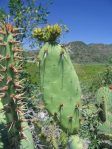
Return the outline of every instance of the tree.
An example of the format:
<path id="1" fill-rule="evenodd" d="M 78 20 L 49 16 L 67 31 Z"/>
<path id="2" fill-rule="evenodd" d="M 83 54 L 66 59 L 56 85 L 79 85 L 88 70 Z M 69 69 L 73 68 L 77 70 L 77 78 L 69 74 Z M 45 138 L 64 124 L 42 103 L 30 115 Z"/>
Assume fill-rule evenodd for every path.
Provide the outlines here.
<path id="1" fill-rule="evenodd" d="M 6 17 L 6 13 L 4 9 L 2 8 L 0 8 L 0 21 L 4 21 Z"/>
<path id="2" fill-rule="evenodd" d="M 49 1 L 48 0 L 46 4 L 42 3 L 42 1 L 36 0 L 9 0 L 9 9 L 11 22 L 13 22 L 15 26 L 19 28 L 23 28 L 22 30 L 23 34 L 20 38 L 22 42 L 24 38 L 28 40 L 29 41 L 31 40 L 31 36 L 33 28 L 37 27 L 39 25 L 37 24 L 42 24 L 47 22 L 46 16 L 47 17 L 49 13 L 48 10 L 47 12 L 48 6 L 51 2 Z"/>

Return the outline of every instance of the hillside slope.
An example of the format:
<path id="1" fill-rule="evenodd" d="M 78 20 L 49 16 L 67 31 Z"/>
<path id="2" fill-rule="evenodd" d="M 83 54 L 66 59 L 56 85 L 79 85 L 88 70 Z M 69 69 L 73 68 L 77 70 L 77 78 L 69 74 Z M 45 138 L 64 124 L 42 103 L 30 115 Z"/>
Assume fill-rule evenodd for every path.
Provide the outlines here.
<path id="1" fill-rule="evenodd" d="M 74 41 L 76 42 L 71 42 L 66 45 L 69 49 L 71 57 L 76 63 L 106 63 L 112 56 L 112 44 L 85 44 L 84 42 L 78 41 Z"/>

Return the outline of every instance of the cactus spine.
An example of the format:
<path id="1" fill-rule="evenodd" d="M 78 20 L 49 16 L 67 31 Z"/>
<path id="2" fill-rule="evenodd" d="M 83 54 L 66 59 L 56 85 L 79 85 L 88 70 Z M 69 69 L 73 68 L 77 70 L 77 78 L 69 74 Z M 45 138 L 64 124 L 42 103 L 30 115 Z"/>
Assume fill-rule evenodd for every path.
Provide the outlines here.
<path id="1" fill-rule="evenodd" d="M 41 83 L 41 89 L 43 93 L 43 99 L 48 110 L 54 117 L 54 118 L 58 120 L 64 130 L 65 130 L 70 134 L 75 133 L 73 132 L 77 133 L 80 124 L 79 119 L 79 109 L 81 104 L 80 101 L 81 92 L 80 87 L 79 81 L 76 73 L 74 69 L 73 65 L 67 52 L 63 47 L 56 43 L 53 39 L 57 40 L 56 39 L 58 34 L 59 36 L 61 31 L 60 26 L 56 25 L 53 26 L 47 26 L 46 28 L 40 29 L 35 29 L 34 32 L 34 37 L 39 37 L 39 40 L 47 41 L 43 47 L 40 51 L 39 56 L 40 77 Z M 45 36 L 47 33 L 47 40 L 46 40 Z M 46 29 L 47 31 L 45 35 L 45 33 Z M 44 30 L 43 32 L 41 31 Z M 41 36 L 44 35 L 43 37 Z"/>
<path id="2" fill-rule="evenodd" d="M 102 124 L 99 128 L 100 130 L 100 134 L 104 135 L 102 136 L 111 137 L 112 139 L 112 126 L 111 128 L 112 122 L 112 91 L 110 86 L 110 88 L 108 87 L 102 87 L 98 90 L 97 95 L 97 101 L 99 108 L 100 106 L 101 111 L 99 112 L 99 116 L 102 122 Z"/>
<path id="3" fill-rule="evenodd" d="M 8 24 L 2 24 L 0 30 L 0 74 L 0 97 L 3 104 L 3 110 L 5 113 L 7 122 L 8 132 L 9 135 L 8 136 L 11 147 L 12 148 L 17 149 L 15 148 L 19 149 L 24 146 L 26 146 L 27 149 L 33 149 L 33 142 L 29 128 L 25 128 L 28 127 L 24 117 L 24 107 L 25 109 L 23 102 L 22 102 L 24 98 L 24 93 L 22 92 L 23 88 L 23 80 L 19 80 L 20 73 L 23 71 L 22 68 L 22 62 L 21 64 L 22 58 L 22 50 L 18 41 L 14 40 L 16 39 L 15 37 L 19 34 L 18 29 L 14 28 L 12 25 Z M 29 143 L 28 139 L 30 139 L 31 143 Z"/>

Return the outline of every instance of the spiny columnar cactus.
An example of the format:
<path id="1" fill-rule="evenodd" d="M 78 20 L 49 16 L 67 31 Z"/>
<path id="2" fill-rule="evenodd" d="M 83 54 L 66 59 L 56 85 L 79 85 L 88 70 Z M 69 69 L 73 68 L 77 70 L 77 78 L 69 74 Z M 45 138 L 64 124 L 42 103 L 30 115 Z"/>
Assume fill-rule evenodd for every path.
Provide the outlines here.
<path id="1" fill-rule="evenodd" d="M 98 105 L 100 108 L 99 116 L 103 124 L 99 127 L 100 131 L 100 133 L 104 135 L 104 136 L 111 137 L 112 137 L 112 126 L 111 128 L 112 124 L 112 91 L 111 86 L 109 87 L 102 87 L 98 90 L 97 95 L 97 101 Z"/>
<path id="2" fill-rule="evenodd" d="M 31 134 L 25 119 L 24 116 L 24 111 L 23 113 L 25 106 L 23 101 L 24 97 L 24 93 L 22 92 L 23 88 L 23 80 L 19 80 L 20 73 L 23 71 L 22 68 L 22 50 L 18 41 L 15 40 L 17 35 L 21 33 L 18 32 L 18 29 L 9 24 L 1 24 L 0 29 L 0 76 L 0 97 L 3 104 L 3 112 L 5 113 L 7 122 L 8 134 L 9 141 L 12 147 L 10 148 L 18 149 L 22 148 L 33 149 L 33 142 Z"/>
<path id="3" fill-rule="evenodd" d="M 43 93 L 43 99 L 45 103 L 45 105 L 48 110 L 54 117 L 54 118 L 58 120 L 63 128 L 69 133 L 71 134 L 79 129 L 80 122 L 79 121 L 79 109 L 81 104 L 80 101 L 81 93 L 79 81 L 73 65 L 67 52 L 63 47 L 56 43 L 57 33 L 59 37 L 60 33 L 61 35 L 61 30 L 60 26 L 56 25 L 58 26 L 50 26 L 52 27 L 47 26 L 46 28 L 42 29 L 41 28 L 41 37 L 40 35 L 40 31 L 38 35 L 38 29 L 34 29 L 34 37 L 40 38 L 42 38 L 38 40 L 42 40 L 44 38 L 46 39 L 45 35 L 45 31 L 43 34 L 42 30 L 47 30 L 47 42 L 40 51 L 38 59 L 39 63 L 40 71 L 41 89 Z M 51 39 L 55 39 L 56 40 L 51 40 Z M 53 32 L 54 34 L 51 33 Z"/>

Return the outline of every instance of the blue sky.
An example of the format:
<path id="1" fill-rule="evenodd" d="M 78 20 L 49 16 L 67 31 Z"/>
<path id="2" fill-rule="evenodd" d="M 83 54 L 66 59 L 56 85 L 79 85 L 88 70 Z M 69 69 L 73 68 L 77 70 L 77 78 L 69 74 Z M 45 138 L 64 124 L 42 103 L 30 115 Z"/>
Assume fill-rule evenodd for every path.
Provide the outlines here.
<path id="1" fill-rule="evenodd" d="M 53 0 L 53 4 L 49 6 L 49 9 L 50 13 L 48 17 L 48 22 L 51 24 L 58 23 L 62 23 L 67 25 L 70 31 L 70 32 L 64 35 L 61 39 L 62 42 L 77 41 L 83 41 L 87 43 L 112 43 L 112 0 Z M 5 9 L 7 6 L 7 1 L 9 0 L 0 0 L 0 6 L 4 7 Z M 46 2 L 48 0 L 42 0 Z"/>
<path id="2" fill-rule="evenodd" d="M 70 31 L 68 34 L 66 34 L 62 40 L 63 41 L 74 41 L 79 40 L 83 41 L 87 43 L 112 43 L 112 0 L 54 0 L 54 2 L 49 8 L 50 12 L 51 12 L 48 18 L 50 24 L 51 23 L 61 22 L 65 24 L 69 27 Z"/>

